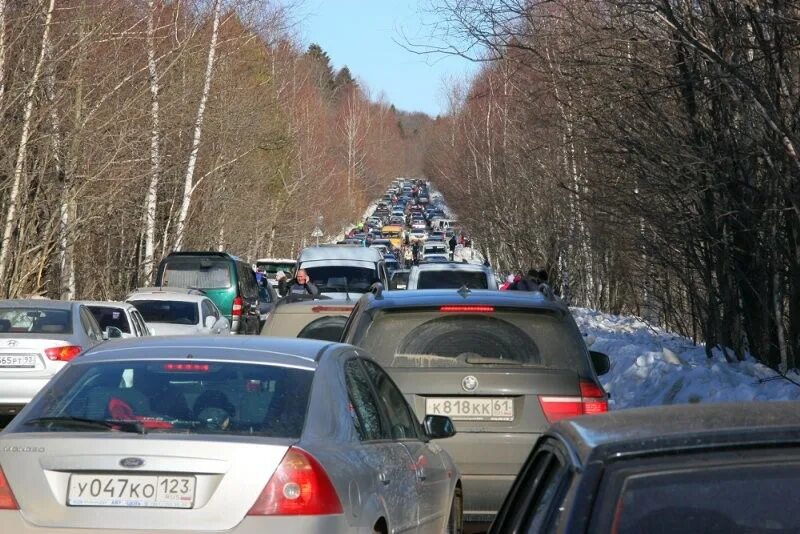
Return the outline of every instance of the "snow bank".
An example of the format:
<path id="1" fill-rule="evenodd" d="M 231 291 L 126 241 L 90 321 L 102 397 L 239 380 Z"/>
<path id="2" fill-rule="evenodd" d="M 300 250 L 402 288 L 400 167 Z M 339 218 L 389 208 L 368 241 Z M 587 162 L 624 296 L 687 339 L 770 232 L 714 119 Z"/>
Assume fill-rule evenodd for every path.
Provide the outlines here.
<path id="1" fill-rule="evenodd" d="M 776 372 L 751 358 L 739 363 L 728 363 L 720 351 L 715 351 L 712 359 L 707 358 L 704 346 L 692 344 L 690 339 L 648 325 L 634 317 L 608 315 L 589 309 L 573 308 L 572 312 L 590 349 L 606 353 L 611 361 L 611 371 L 600 378 L 605 389 L 611 394 L 610 405 L 611 409 L 668 404 L 754 400 L 800 400 L 800 387 L 778 376 Z M 800 382 L 800 375 L 792 374 L 790 378 Z"/>

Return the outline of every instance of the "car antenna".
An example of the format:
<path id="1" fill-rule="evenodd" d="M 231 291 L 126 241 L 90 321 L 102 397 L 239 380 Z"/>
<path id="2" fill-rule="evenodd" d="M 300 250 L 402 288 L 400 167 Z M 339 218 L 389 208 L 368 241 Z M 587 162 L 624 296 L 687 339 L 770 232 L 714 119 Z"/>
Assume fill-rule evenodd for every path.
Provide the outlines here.
<path id="1" fill-rule="evenodd" d="M 346 297 L 346 301 L 349 302 L 351 301 L 351 298 L 349 294 L 349 283 L 347 277 L 345 277 L 345 283 Z"/>

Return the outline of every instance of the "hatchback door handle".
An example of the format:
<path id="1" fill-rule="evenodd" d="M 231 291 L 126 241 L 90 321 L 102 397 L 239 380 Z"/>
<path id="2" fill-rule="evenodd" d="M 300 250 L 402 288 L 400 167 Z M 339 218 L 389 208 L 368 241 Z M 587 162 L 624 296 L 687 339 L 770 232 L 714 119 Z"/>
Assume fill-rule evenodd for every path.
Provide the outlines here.
<path id="1" fill-rule="evenodd" d="M 379 473 L 378 478 L 384 485 L 386 485 L 390 484 L 391 480 L 389 478 L 387 473 L 386 472 L 383 472 Z"/>

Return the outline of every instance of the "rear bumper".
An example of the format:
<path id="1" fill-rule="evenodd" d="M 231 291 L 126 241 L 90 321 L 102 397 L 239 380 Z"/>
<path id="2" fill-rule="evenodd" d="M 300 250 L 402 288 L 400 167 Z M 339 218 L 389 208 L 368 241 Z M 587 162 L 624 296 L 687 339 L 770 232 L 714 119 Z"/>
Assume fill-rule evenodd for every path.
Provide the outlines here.
<path id="1" fill-rule="evenodd" d="M 5 406 L 14 405 L 25 405 L 48 383 L 51 377 L 39 377 L 35 378 L 0 378 L 0 414 Z"/>
<path id="2" fill-rule="evenodd" d="M 539 434 L 527 433 L 474 432 L 461 432 L 450 438 L 436 442 L 451 455 L 462 474 L 464 505 L 464 514 L 467 519 L 491 517 L 498 511 L 510 487 L 538 438 Z"/>
<path id="3" fill-rule="evenodd" d="M 230 530 L 193 530 L 183 529 L 177 530 L 165 526 L 163 532 L 171 534 L 218 534 L 222 533 L 239 534 L 262 534 L 266 532 L 303 533 L 301 532 L 334 534 L 358 531 L 348 525 L 344 515 L 333 516 L 267 517 L 245 517 L 240 523 Z M 162 530 L 142 529 L 109 529 L 45 527 L 36 526 L 26 521 L 20 511 L 0 511 L 0 532 L 12 534 L 136 534 L 162 532 Z M 372 530 L 364 529 L 364 533 Z"/>

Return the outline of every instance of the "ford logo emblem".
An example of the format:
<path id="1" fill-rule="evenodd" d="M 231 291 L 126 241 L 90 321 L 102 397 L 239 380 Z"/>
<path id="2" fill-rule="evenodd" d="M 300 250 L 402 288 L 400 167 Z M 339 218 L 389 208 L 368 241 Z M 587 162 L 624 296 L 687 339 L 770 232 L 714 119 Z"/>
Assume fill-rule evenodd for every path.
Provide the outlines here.
<path id="1" fill-rule="evenodd" d="M 476 377 L 471 375 L 467 375 L 469 376 L 464 377 L 462 381 L 462 388 L 466 391 L 471 392 L 476 390 L 478 386 L 478 381 Z"/>
<path id="2" fill-rule="evenodd" d="M 134 457 L 130 457 L 124 458 L 118 463 L 123 467 L 128 468 L 138 468 L 144 465 L 144 460 L 140 458 Z"/>

